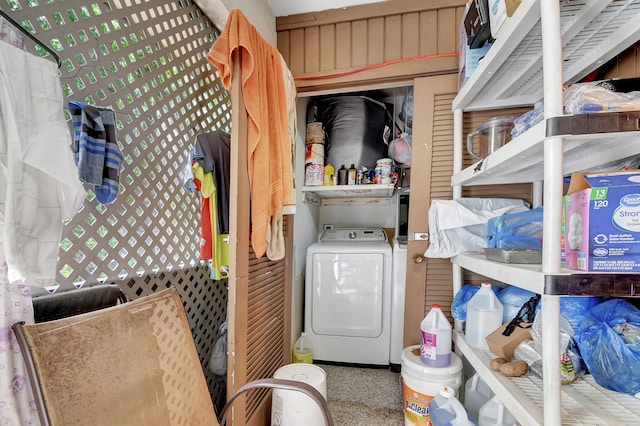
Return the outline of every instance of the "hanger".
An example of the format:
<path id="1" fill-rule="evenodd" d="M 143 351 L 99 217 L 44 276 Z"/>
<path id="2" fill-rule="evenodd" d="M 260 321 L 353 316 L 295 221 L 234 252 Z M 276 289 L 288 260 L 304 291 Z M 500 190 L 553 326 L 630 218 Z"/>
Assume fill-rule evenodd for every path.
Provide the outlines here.
<path id="1" fill-rule="evenodd" d="M 55 58 L 58 68 L 60 69 L 62 65 L 61 59 L 58 54 L 37 38 L 24 28 L 0 8 L 0 15 L 17 28 L 21 32 L 24 34 L 34 42 L 41 46 L 44 50 L 51 54 Z"/>

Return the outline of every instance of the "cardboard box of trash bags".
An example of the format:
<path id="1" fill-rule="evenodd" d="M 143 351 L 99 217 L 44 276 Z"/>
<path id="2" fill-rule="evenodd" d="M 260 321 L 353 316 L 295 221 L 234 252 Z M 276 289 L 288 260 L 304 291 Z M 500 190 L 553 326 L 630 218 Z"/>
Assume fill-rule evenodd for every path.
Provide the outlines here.
<path id="1" fill-rule="evenodd" d="M 510 322 L 507 322 L 486 337 L 486 341 L 490 351 L 500 357 L 510 360 L 514 357 L 514 353 L 517 346 L 523 341 L 532 339 L 530 331 L 531 323 L 527 322 L 519 322 L 518 324 L 511 327 L 507 335 L 505 335 L 505 330 L 510 326 Z"/>
<path id="2" fill-rule="evenodd" d="M 571 269 L 604 272 L 640 272 L 640 169 L 602 173 L 573 173 L 568 190 L 563 200 L 564 213 L 562 230 L 564 231 L 566 267 Z"/>

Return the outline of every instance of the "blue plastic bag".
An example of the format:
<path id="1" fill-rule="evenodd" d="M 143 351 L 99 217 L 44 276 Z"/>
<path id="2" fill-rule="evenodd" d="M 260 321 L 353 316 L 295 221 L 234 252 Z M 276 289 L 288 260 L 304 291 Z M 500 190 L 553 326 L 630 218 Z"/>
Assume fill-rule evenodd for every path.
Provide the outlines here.
<path id="1" fill-rule="evenodd" d="M 585 318 L 585 314 L 595 306 L 601 303 L 601 298 L 594 296 L 562 296 L 560 299 L 560 309 L 562 314 L 569 322 L 576 333 L 581 327 L 582 322 Z"/>
<path id="2" fill-rule="evenodd" d="M 625 300 L 619 299 L 612 299 L 594 306 L 587 314 L 581 324 L 581 328 L 576 334 L 575 338 L 585 363 L 598 384 L 606 388 L 616 391 L 634 395 L 640 392 L 640 343 L 637 338 L 628 343 L 623 339 L 629 337 L 624 334 L 619 334 L 616 330 L 627 327 L 637 337 L 640 326 L 640 311 Z"/>
<path id="3" fill-rule="evenodd" d="M 503 307 L 503 324 L 513 319 L 525 303 L 537 294 L 530 291 L 513 286 L 507 286 L 498 292 L 497 296 Z"/>
<path id="4" fill-rule="evenodd" d="M 587 312 L 596 305 L 600 304 L 603 300 L 599 297 L 595 296 L 560 296 L 560 312 L 568 321 L 574 331 L 576 332 L 581 328 L 581 324 Z M 537 305 L 536 314 L 538 313 L 542 306 L 542 301 Z"/>
<path id="5" fill-rule="evenodd" d="M 539 207 L 531 210 L 515 213 L 511 213 L 491 218 L 487 221 L 487 229 L 485 237 L 486 248 L 493 248 L 518 249 L 538 250 L 542 250 L 542 235 L 543 207 Z"/>

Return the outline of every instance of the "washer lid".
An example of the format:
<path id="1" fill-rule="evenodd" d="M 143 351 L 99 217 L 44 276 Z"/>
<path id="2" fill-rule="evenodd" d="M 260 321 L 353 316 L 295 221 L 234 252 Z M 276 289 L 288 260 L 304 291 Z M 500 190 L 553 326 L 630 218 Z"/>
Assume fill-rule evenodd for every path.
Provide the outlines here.
<path id="1" fill-rule="evenodd" d="M 323 231 L 320 237 L 320 241 L 327 242 L 334 241 L 338 242 L 343 241 L 380 241 L 387 242 L 387 236 L 383 228 L 347 228 L 345 229 L 327 229 Z"/>

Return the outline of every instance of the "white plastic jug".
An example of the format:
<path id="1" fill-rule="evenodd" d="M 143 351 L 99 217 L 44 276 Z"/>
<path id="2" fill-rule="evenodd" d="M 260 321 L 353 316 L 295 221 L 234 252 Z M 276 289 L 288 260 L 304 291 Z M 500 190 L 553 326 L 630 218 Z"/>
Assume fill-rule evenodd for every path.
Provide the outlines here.
<path id="1" fill-rule="evenodd" d="M 477 373 L 465 382 L 464 401 L 464 406 L 467 410 L 472 418 L 476 420 L 479 419 L 479 413 L 481 408 L 494 396 L 494 393 L 483 379 Z"/>
<path id="2" fill-rule="evenodd" d="M 422 362 L 429 366 L 436 367 L 445 367 L 449 366 L 451 359 L 452 333 L 452 329 L 451 325 L 441 309 L 440 304 L 433 304 L 431 309 L 420 325 L 421 335 L 420 358 Z"/>
<path id="3" fill-rule="evenodd" d="M 496 396 L 494 396 L 481 408 L 478 422 L 479 426 L 513 426 L 517 421 L 513 415 L 509 412 Z"/>
<path id="4" fill-rule="evenodd" d="M 455 396 L 455 389 L 445 386 L 440 391 L 439 395 L 434 398 L 429 404 L 429 418 L 433 426 L 470 426 L 475 423 L 469 420 L 467 412 L 461 402 Z"/>
<path id="5" fill-rule="evenodd" d="M 476 349 L 489 350 L 486 337 L 502 325 L 502 321 L 503 309 L 502 305 L 488 283 L 482 283 L 480 288 L 467 304 L 467 313 L 465 331 L 465 335 L 467 343 Z"/>

